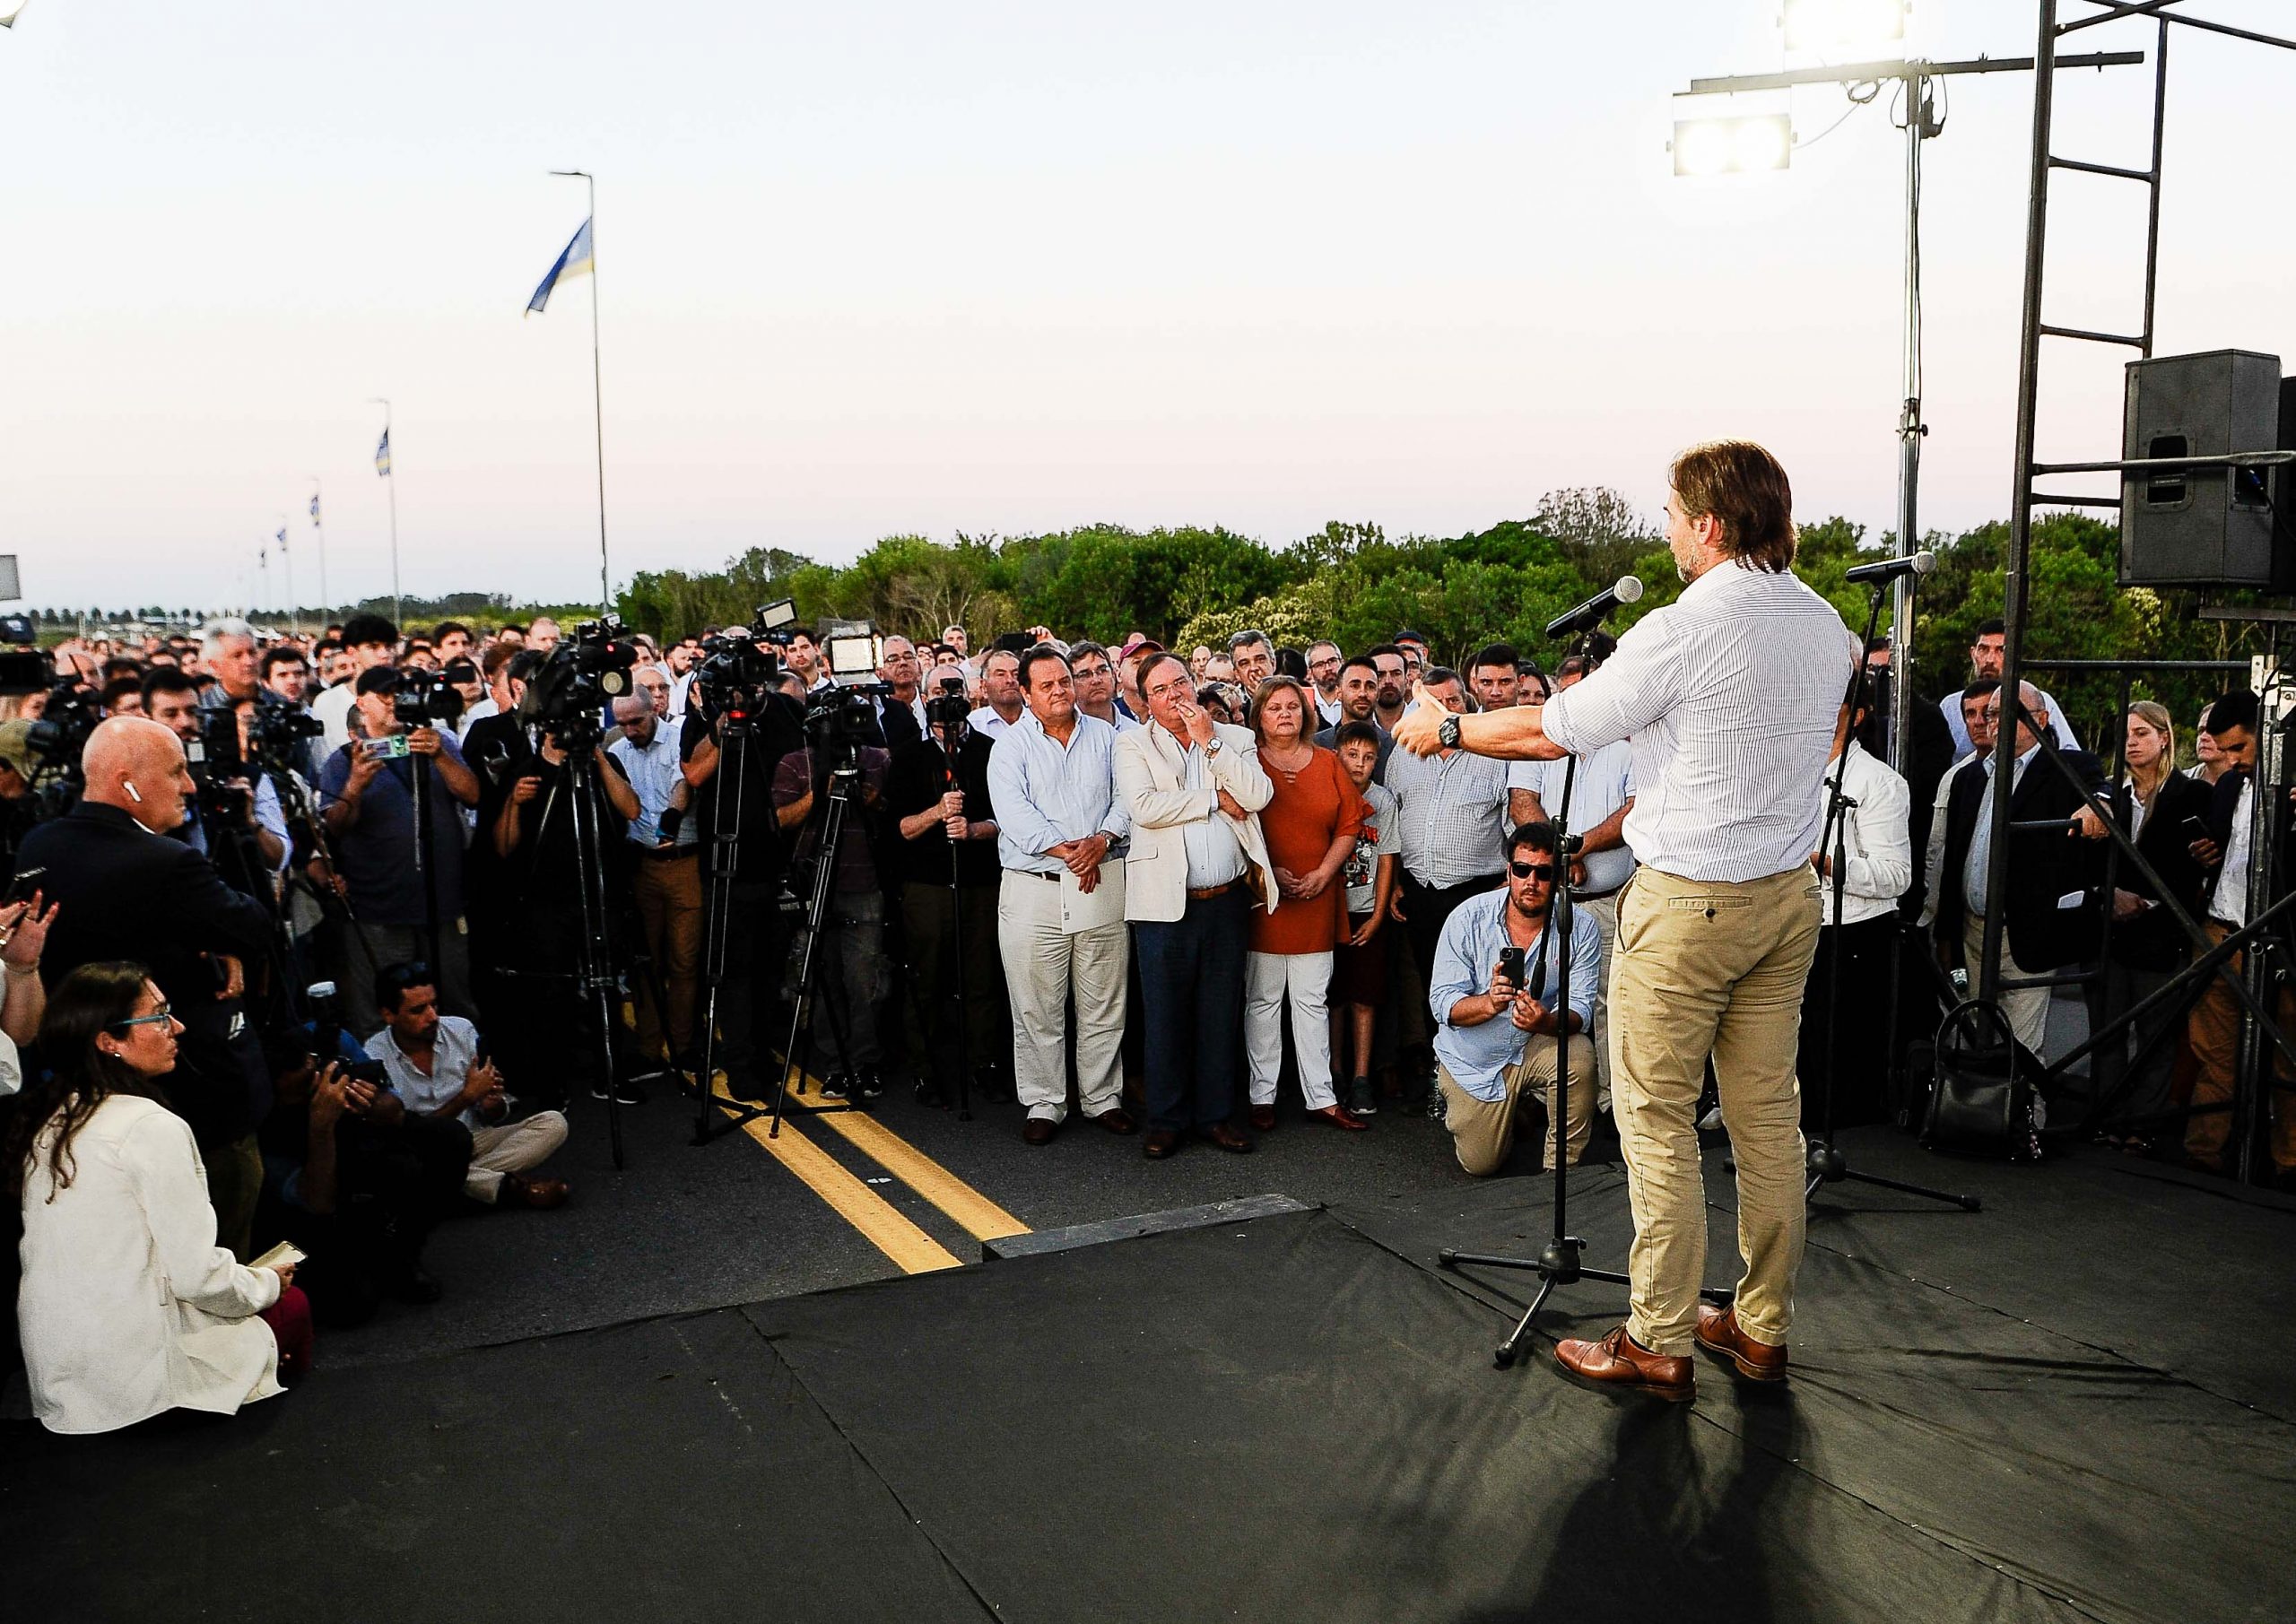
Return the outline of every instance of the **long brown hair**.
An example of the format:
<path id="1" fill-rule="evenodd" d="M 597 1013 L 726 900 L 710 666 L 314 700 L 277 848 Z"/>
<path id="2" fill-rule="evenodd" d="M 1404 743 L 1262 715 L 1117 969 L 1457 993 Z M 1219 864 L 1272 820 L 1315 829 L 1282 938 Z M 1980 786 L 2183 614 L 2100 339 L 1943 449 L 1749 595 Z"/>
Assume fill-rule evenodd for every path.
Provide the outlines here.
<path id="1" fill-rule="evenodd" d="M 145 967 L 129 961 L 85 964 L 71 972 L 48 997 L 39 1036 L 39 1054 L 46 1067 L 37 1077 L 28 1073 L 22 1094 L 0 1138 L 0 1165 L 11 1200 L 21 1202 L 39 1134 L 54 1121 L 59 1125 L 48 1156 L 53 1187 L 48 1199 L 70 1184 L 74 1170 L 69 1153 L 72 1140 L 107 1099 L 117 1093 L 165 1100 L 157 1082 L 98 1046 L 96 1038 L 132 1017 L 150 979 Z"/>

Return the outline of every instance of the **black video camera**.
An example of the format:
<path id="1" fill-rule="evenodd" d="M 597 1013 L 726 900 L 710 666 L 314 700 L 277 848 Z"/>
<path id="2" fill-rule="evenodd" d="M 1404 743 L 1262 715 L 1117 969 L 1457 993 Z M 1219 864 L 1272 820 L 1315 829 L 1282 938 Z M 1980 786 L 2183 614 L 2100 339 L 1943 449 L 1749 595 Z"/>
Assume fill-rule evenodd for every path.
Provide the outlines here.
<path id="1" fill-rule="evenodd" d="M 572 753 L 594 747 L 604 735 L 604 712 L 612 700 L 631 691 L 638 650 L 618 617 L 609 615 L 578 625 L 573 638 L 557 647 L 530 678 L 520 712 L 522 719 L 544 728 L 561 749 Z"/>
<path id="2" fill-rule="evenodd" d="M 234 782 L 244 778 L 247 769 L 239 715 L 230 708 L 201 709 L 198 734 L 187 743 L 186 752 L 202 812 L 227 822 L 243 821 L 248 815 L 249 789 Z"/>
<path id="3" fill-rule="evenodd" d="M 100 694 L 74 679 L 67 679 L 49 688 L 40 718 L 31 724 L 27 741 L 29 749 L 41 765 L 75 777 L 87 740 L 102 717 Z"/>
<path id="4" fill-rule="evenodd" d="M 963 676 L 952 675 L 940 679 L 937 691 L 925 700 L 927 726 L 942 728 L 952 740 L 966 724 L 972 708 Z"/>
<path id="5" fill-rule="evenodd" d="M 400 725 L 411 729 L 453 724 L 461 715 L 464 703 L 462 696 L 432 672 L 417 666 L 401 670 L 392 698 L 394 717 Z"/>
<path id="6" fill-rule="evenodd" d="M 262 770 L 276 772 L 302 769 L 307 762 L 306 743 L 324 735 L 324 724 L 302 710 L 283 704 L 258 704 L 249 719 L 245 755 Z"/>

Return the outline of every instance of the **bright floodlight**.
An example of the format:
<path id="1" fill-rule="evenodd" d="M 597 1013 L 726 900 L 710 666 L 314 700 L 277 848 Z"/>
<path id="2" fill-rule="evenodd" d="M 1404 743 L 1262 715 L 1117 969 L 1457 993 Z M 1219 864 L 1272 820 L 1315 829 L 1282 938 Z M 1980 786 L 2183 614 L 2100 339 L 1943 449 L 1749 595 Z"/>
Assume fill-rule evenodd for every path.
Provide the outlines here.
<path id="1" fill-rule="evenodd" d="M 1874 45 L 1904 38 L 1907 0 L 1783 0 L 1782 25 L 1787 50 L 1827 51 Z"/>
<path id="2" fill-rule="evenodd" d="M 1703 176 L 1779 169 L 1789 168 L 1793 137 L 1789 116 L 1779 114 L 1746 117 L 1707 119 L 1676 122 L 1673 147 L 1675 173 L 1679 176 Z"/>

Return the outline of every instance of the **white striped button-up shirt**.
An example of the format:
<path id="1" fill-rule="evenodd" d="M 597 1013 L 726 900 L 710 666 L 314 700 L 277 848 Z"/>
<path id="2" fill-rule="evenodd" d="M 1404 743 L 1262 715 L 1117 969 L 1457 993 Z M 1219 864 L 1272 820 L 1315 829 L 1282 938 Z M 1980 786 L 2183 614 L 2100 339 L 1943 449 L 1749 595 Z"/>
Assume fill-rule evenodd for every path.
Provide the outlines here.
<path id="1" fill-rule="evenodd" d="M 1855 640 L 1833 606 L 1795 577 L 1724 561 L 1705 571 L 1674 604 L 1652 612 L 1627 631 L 1605 665 L 1546 703 L 1542 725 L 1552 743 L 1582 753 L 1631 736 L 1636 801 L 1622 830 L 1638 860 L 1683 880 L 1730 882 L 1758 880 L 1808 864 L 1823 830 L 1822 781 L 1854 657 Z"/>
<path id="2" fill-rule="evenodd" d="M 1118 844 L 1129 836 L 1129 816 L 1114 794 L 1113 751 L 1117 733 L 1109 724 L 1079 711 L 1075 729 L 1065 748 L 1048 736 L 1032 713 L 1026 712 L 997 735 L 987 770 L 1001 864 L 1004 868 L 1055 875 L 1065 868 L 1059 859 L 1044 855 L 1051 847 L 1103 831 Z"/>

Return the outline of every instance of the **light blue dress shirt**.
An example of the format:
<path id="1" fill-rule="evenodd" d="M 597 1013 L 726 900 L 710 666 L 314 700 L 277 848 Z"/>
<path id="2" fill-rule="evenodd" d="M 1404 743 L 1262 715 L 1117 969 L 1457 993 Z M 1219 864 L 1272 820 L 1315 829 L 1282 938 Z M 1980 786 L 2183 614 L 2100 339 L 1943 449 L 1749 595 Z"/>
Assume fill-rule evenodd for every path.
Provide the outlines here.
<path id="1" fill-rule="evenodd" d="M 1554 1042 L 1553 1036 L 1523 1032 L 1503 1013 L 1474 1026 L 1454 1027 L 1448 1016 L 1459 999 L 1488 992 L 1501 951 L 1513 944 L 1502 917 L 1510 898 L 1504 887 L 1467 899 L 1452 913 L 1441 931 L 1431 978 L 1430 1008 L 1435 1022 L 1434 1051 L 1445 1068 L 1465 1091 L 1486 1103 L 1505 1099 L 1505 1073 L 1522 1060 L 1530 1041 Z M 1601 925 L 1590 914 L 1573 912 L 1569 928 L 1570 989 L 1570 1007 L 1590 1035 L 1600 972 Z M 1536 937 L 1526 951 L 1526 970 L 1535 981 L 1535 996 L 1553 1009 L 1560 991 L 1560 956 L 1548 953 L 1543 977 L 1538 975 L 1541 942 Z"/>

